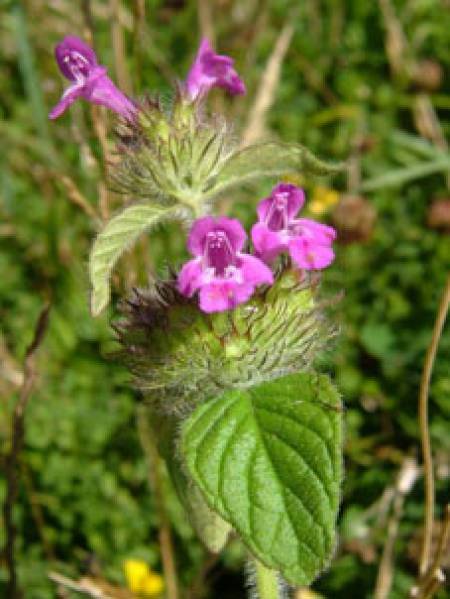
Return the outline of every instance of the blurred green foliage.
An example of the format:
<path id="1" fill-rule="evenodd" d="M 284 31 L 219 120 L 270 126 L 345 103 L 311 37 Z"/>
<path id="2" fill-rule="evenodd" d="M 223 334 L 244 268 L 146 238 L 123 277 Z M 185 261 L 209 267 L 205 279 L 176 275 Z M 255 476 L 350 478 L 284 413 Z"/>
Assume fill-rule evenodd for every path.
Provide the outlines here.
<path id="1" fill-rule="evenodd" d="M 54 44 L 66 33 L 82 35 L 91 21 L 97 52 L 117 80 L 118 66 L 111 31 L 115 2 L 56 0 L 3 1 L 0 7 L 0 97 L 2 153 L 0 170 L 0 442 L 3 455 L 9 444 L 9 419 L 20 381 L 21 361 L 42 303 L 49 298 L 53 305 L 49 332 L 38 358 L 39 380 L 26 414 L 26 438 L 17 511 L 19 576 L 28 599 L 48 599 L 56 594 L 46 575 L 52 569 L 74 576 L 97 569 L 112 582 L 123 583 L 122 560 L 138 556 L 160 571 L 161 565 L 154 500 L 147 487 L 147 465 L 137 436 L 135 408 L 138 397 L 130 388 L 128 374 L 106 357 L 115 346 L 107 315 L 93 321 L 88 312 L 87 253 L 97 225 L 71 200 L 64 174 L 96 210 L 103 160 L 88 106 L 79 104 L 54 124 L 45 117 L 63 89 L 52 55 Z M 339 245 L 336 263 L 324 276 L 329 293 L 344 289 L 346 294 L 334 313 L 343 330 L 337 345 L 324 359 L 324 367 L 332 370 L 346 402 L 346 480 L 343 499 L 341 540 L 332 566 L 314 586 L 326 597 L 371 597 L 386 533 L 385 521 L 368 510 L 393 482 L 405 456 L 418 454 L 417 393 L 423 359 L 450 262 L 449 231 L 428 227 L 428 212 L 435 198 L 450 198 L 443 165 L 449 153 L 419 138 L 422 130 L 415 109 L 424 83 L 392 71 L 386 50 L 386 23 L 379 3 L 354 0 L 262 1 L 216 0 L 210 3 L 218 49 L 234 56 L 250 91 L 246 98 L 231 101 L 214 92 L 210 104 L 236 121 L 236 130 L 245 125 L 262 74 L 280 29 L 288 18 L 295 23 L 295 36 L 283 63 L 282 75 L 267 122 L 271 135 L 302 143 L 325 158 L 345 159 L 352 154 L 363 181 L 350 191 L 360 194 L 366 182 L 365 200 L 378 212 L 374 231 L 362 241 Z M 126 51 L 125 61 L 135 92 L 159 90 L 168 100 L 172 81 L 185 75 L 199 39 L 198 10 L 194 1 L 152 0 L 142 3 L 129 0 L 119 4 Z M 404 60 L 432 59 L 447 73 L 450 66 L 450 13 L 444 0 L 413 0 L 392 3 L 408 43 Z M 431 433 L 437 461 L 438 502 L 442 507 L 450 473 L 450 337 L 448 328 L 441 341 L 431 388 Z M 423 522 L 423 488 L 420 480 L 407 498 L 396 547 L 395 575 L 390 598 L 404 597 L 417 571 L 417 549 L 411 541 Z M 145 283 L 148 266 L 161 273 L 167 263 L 178 264 L 185 257 L 183 238 L 173 225 L 129 256 L 117 289 Z M 165 481 L 182 585 L 187 588 L 199 574 L 207 557 L 184 519 L 169 483 Z M 242 581 L 237 571 L 245 557 L 241 547 L 235 542 L 214 569 L 216 582 L 207 583 L 211 597 L 244 597 Z M 444 138 L 450 134 L 450 82 L 445 80 L 426 96 Z M 269 191 L 267 185 L 245 190 L 229 200 L 228 209 L 251 225 L 257 200 Z M 133 10 L 144 3 L 146 22 L 133 19 Z M 348 184 L 343 176 L 333 184 L 343 192 Z M 7 571 L 0 566 L 0 595 Z M 409 142 L 402 144 L 399 132 L 409 132 Z M 0 500 L 4 499 L 5 483 L 0 479 Z M 385 184 L 376 184 L 379 176 L 391 177 Z M 112 197 L 114 210 L 123 200 Z M 306 181 L 311 193 L 315 182 Z"/>

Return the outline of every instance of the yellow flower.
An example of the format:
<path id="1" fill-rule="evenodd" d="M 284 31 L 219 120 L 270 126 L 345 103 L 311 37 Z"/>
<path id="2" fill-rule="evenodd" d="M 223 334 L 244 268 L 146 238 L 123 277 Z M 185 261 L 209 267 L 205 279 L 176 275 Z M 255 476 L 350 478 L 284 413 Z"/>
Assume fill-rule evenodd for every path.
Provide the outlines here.
<path id="1" fill-rule="evenodd" d="M 149 573 L 147 577 L 143 580 L 143 594 L 150 597 L 154 597 L 160 595 L 164 589 L 164 582 L 163 577 L 156 573 Z"/>
<path id="2" fill-rule="evenodd" d="M 320 215 L 326 212 L 333 206 L 338 203 L 339 199 L 339 193 L 332 189 L 322 186 L 317 186 L 313 189 L 311 201 L 308 206 L 310 212 L 315 215 Z"/>
<path id="3" fill-rule="evenodd" d="M 131 592 L 148 597 L 156 597 L 160 595 L 164 588 L 164 580 L 160 575 L 152 571 L 144 561 L 135 559 L 129 559 L 124 561 L 124 571 L 128 586 Z"/>
<path id="4" fill-rule="evenodd" d="M 309 589 L 299 589 L 297 592 L 296 599 L 324 599 L 322 595 L 320 595 Z"/>

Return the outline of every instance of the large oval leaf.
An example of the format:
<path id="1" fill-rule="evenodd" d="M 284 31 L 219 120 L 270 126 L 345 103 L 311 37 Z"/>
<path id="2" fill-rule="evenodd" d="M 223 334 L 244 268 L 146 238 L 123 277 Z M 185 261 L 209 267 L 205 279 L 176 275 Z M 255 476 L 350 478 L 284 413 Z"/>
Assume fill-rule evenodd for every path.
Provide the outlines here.
<path id="1" fill-rule="evenodd" d="M 342 417 L 339 395 L 326 376 L 312 373 L 300 373 L 245 390 L 231 391 L 198 407 L 183 427 L 181 446 L 188 470 L 204 494 L 210 506 L 235 528 L 253 553 L 266 565 L 280 571 L 287 580 L 296 585 L 309 585 L 328 562 L 334 548 L 335 526 L 340 496 Z"/>
<path id="2" fill-rule="evenodd" d="M 120 257 L 137 239 L 142 233 L 169 218 L 175 216 L 175 209 L 171 207 L 165 207 L 147 204 L 137 204 L 126 208 L 107 223 L 94 242 L 90 255 L 89 268 L 92 289 L 91 302 L 91 311 L 94 316 L 98 315 L 109 303 L 110 295 L 110 277 L 112 269 Z"/>

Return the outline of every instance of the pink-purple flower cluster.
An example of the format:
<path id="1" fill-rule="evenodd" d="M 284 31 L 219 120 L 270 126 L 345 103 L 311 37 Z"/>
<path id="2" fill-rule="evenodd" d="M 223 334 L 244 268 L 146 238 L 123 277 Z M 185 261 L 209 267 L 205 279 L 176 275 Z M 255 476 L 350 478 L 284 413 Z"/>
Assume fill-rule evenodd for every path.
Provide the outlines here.
<path id="1" fill-rule="evenodd" d="M 188 241 L 188 250 L 195 257 L 183 266 L 178 277 L 178 289 L 184 296 L 191 297 L 199 290 L 200 309 L 209 313 L 231 309 L 248 300 L 258 285 L 274 283 L 274 276 L 269 266 L 282 252 L 288 252 L 296 266 L 303 270 L 320 270 L 329 266 L 334 259 L 332 244 L 337 235 L 333 228 L 309 219 L 295 218 L 305 201 L 303 190 L 291 184 L 279 183 L 272 191 L 271 195 L 260 202 L 257 209 L 259 221 L 252 227 L 252 239 L 256 255 L 242 252 L 247 237 L 239 220 L 222 217 L 216 218 L 209 216 L 196 220 L 191 229 Z"/>
<path id="2" fill-rule="evenodd" d="M 288 252 L 294 264 L 301 270 L 318 270 L 326 268 L 334 259 L 332 244 L 337 235 L 333 228 L 317 222 L 297 216 L 305 201 L 303 190 L 291 184 L 279 183 L 272 191 L 270 196 L 262 200 L 257 207 L 258 221 L 252 228 L 251 235 L 254 248 L 254 255 L 243 251 L 247 236 L 240 222 L 235 219 L 208 216 L 199 219 L 193 224 L 188 241 L 188 248 L 193 258 L 182 267 L 178 277 L 178 289 L 184 296 L 191 297 L 198 291 L 201 310 L 208 313 L 227 310 L 247 301 L 259 285 L 270 285 L 275 281 L 270 265 L 281 253 Z M 99 64 L 94 50 L 77 37 L 67 36 L 55 47 L 55 56 L 61 72 L 71 83 L 49 115 L 51 119 L 58 118 L 79 97 L 93 103 L 105 106 L 129 121 L 136 121 L 138 105 L 117 88 L 108 76 L 106 67 Z M 213 86 L 223 88 L 233 95 L 245 94 L 245 85 L 234 68 L 234 62 L 232 58 L 214 53 L 209 41 L 204 37 L 182 88 L 183 97 L 190 103 L 203 98 Z"/>
<path id="3" fill-rule="evenodd" d="M 98 63 L 97 56 L 92 48 L 75 36 L 67 36 L 55 47 L 55 56 L 59 67 L 62 73 L 71 83 L 62 96 L 60 100 L 50 113 L 48 118 L 55 119 L 62 115 L 75 100 L 82 98 L 92 103 L 104 106 L 128 120 L 133 120 L 137 112 L 137 105 L 121 91 L 115 85 L 107 75 L 107 69 Z M 225 89 L 232 95 L 245 94 L 245 85 L 238 75 L 233 66 L 234 62 L 230 57 L 216 54 L 213 50 L 209 41 L 205 37 L 201 43 L 198 51 L 183 87 L 187 99 L 192 102 L 198 98 L 204 96 L 212 87 L 220 87 Z"/>
<path id="4" fill-rule="evenodd" d="M 259 221 L 252 227 L 252 238 L 257 254 L 264 260 L 269 262 L 281 253 L 287 251 L 296 265 L 300 268 L 306 270 L 317 270 L 325 268 L 331 264 L 334 259 L 332 244 L 336 237 L 336 232 L 334 228 L 309 219 L 295 217 L 305 203 L 304 191 L 291 184 L 281 183 L 274 187 L 270 196 L 259 203 L 257 210 Z"/>
<path id="5" fill-rule="evenodd" d="M 253 293 L 256 286 L 262 284 L 271 284 L 273 280 L 273 275 L 269 267 L 262 261 L 256 257 L 242 252 L 246 239 L 246 234 L 241 224 L 238 220 L 225 217 L 216 218 L 208 216 L 197 220 L 192 227 L 188 240 L 188 248 L 194 258 L 185 264 L 179 273 L 178 282 L 179 291 L 190 298 L 198 289 L 200 301 L 200 308 L 206 312 L 214 312 L 228 310 L 248 300 Z"/>

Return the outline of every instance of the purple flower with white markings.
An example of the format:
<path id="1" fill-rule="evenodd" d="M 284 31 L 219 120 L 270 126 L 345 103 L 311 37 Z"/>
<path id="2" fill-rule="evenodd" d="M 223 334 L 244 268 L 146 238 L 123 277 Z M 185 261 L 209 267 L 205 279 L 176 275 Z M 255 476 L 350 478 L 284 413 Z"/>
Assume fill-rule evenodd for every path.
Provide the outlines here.
<path id="1" fill-rule="evenodd" d="M 204 95 L 213 87 L 220 87 L 225 89 L 232 95 L 241 95 L 246 93 L 245 85 L 233 67 L 234 59 L 224 55 L 219 55 L 214 52 L 208 39 L 203 38 L 196 56 L 188 75 L 185 84 L 186 90 L 188 95 L 191 100 L 195 100 L 199 95 Z"/>
<path id="2" fill-rule="evenodd" d="M 185 264 L 178 275 L 178 289 L 184 295 L 190 297 L 199 289 L 200 306 L 201 310 L 208 313 L 229 310 L 246 301 L 251 297 L 257 285 L 273 283 L 273 275 L 269 267 L 256 257 L 242 252 L 246 238 L 246 234 L 241 224 L 238 220 L 225 217 L 214 217 L 209 216 L 198 219 L 193 225 L 188 240 L 188 248 L 194 258 Z"/>
<path id="3" fill-rule="evenodd" d="M 303 190 L 291 184 L 281 183 L 274 187 L 270 196 L 259 203 L 257 210 L 259 221 L 252 228 L 252 239 L 257 253 L 264 261 L 269 262 L 281 253 L 287 251 L 298 267 L 307 270 L 323 269 L 329 266 L 334 259 L 332 244 L 336 237 L 336 232 L 334 228 L 309 219 L 295 217 L 304 204 L 305 199 Z"/>
<path id="4" fill-rule="evenodd" d="M 66 89 L 57 105 L 52 110 L 49 115 L 49 119 L 57 119 L 77 98 L 83 98 L 92 103 L 102 105 L 130 120 L 135 116 L 137 110 L 135 104 L 117 88 L 107 75 L 107 68 L 99 64 L 94 50 L 77 37 L 73 36 L 67 36 L 55 47 L 55 56 L 62 74 L 71 82 L 70 86 Z"/>

